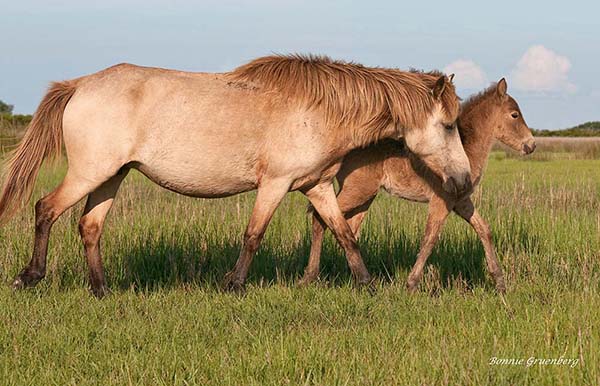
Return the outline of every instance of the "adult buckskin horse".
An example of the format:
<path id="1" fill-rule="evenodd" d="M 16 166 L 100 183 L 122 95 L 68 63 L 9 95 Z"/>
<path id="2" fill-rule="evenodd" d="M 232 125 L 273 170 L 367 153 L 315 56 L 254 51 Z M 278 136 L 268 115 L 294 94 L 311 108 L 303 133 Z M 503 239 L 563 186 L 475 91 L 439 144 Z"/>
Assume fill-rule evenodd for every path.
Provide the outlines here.
<path id="1" fill-rule="evenodd" d="M 64 141 L 68 162 L 68 170 L 62 184 L 35 204 L 35 239 L 32 259 L 12 283 L 14 288 L 33 286 L 45 276 L 49 233 L 52 225 L 63 212 L 87 195 L 87 201 L 79 226 L 89 268 L 92 292 L 101 297 L 107 290 L 99 247 L 102 226 L 119 186 L 131 168 L 137 169 L 160 186 L 185 195 L 209 198 L 223 197 L 258 189 L 255 205 L 245 233 L 241 254 L 234 268 L 225 278 L 225 288 L 242 291 L 252 257 L 258 247 L 268 223 L 286 192 L 296 190 L 303 192 L 333 232 L 346 253 L 349 265 L 358 283 L 369 283 L 370 276 L 363 262 L 354 237 L 338 206 L 332 183 L 344 156 L 351 150 L 385 138 L 405 138 L 408 147 L 444 179 L 444 188 L 456 195 L 470 189 L 469 163 L 453 123 L 458 116 L 459 102 L 450 80 L 438 73 L 419 74 L 392 69 L 373 68 L 311 56 L 270 56 L 257 59 L 229 73 L 192 73 L 122 64 L 76 79 L 52 84 L 42 101 L 22 141 L 10 159 L 0 202 L 0 215 L 5 219 L 21 207 L 30 197 L 35 178 L 44 159 L 60 153 Z"/>
<path id="2" fill-rule="evenodd" d="M 394 196 L 413 201 L 430 203 L 425 231 L 417 260 L 409 276 L 407 286 L 410 291 L 416 290 L 427 259 L 431 253 L 449 213 L 453 211 L 469 223 L 475 230 L 483 243 L 488 269 L 495 282 L 498 293 L 506 292 L 502 270 L 495 254 L 489 226 L 477 211 L 469 195 L 459 198 L 447 194 L 442 188 L 440 179 L 431 172 L 400 143 L 395 141 L 384 142 L 350 152 L 345 158 L 337 176 L 341 188 L 337 196 L 339 205 L 357 238 L 361 224 L 372 202 L 382 188 Z M 507 85 L 504 79 L 464 102 L 457 123 L 465 151 L 470 161 L 473 185 L 479 185 L 493 143 L 496 139 L 524 155 L 535 150 L 535 140 L 525 121 L 517 103 L 507 92 Z M 318 278 L 324 226 L 318 215 L 314 213 L 310 261 L 300 283 L 307 284 Z"/>

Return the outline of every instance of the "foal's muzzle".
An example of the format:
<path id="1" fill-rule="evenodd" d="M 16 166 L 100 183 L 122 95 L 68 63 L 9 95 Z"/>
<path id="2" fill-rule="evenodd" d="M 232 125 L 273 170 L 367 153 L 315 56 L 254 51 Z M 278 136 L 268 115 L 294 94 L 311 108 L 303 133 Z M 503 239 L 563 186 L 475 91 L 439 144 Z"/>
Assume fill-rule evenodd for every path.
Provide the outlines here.
<path id="1" fill-rule="evenodd" d="M 536 148 L 536 144 L 535 140 L 532 139 L 532 140 L 528 142 L 523 144 L 522 150 L 525 155 L 533 153 Z"/>

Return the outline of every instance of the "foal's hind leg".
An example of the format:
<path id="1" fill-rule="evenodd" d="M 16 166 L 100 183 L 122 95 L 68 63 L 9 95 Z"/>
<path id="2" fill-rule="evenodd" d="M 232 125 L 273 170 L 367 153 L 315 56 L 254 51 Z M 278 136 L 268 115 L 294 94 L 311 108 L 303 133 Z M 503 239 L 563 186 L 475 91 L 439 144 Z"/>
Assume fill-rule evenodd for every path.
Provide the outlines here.
<path id="1" fill-rule="evenodd" d="M 486 221 L 482 218 L 474 207 L 474 205 L 470 198 L 458 203 L 454 210 L 458 214 L 472 226 L 480 238 L 484 247 L 487 267 L 495 283 L 497 291 L 501 294 L 506 291 L 505 283 L 502 270 L 496 256 L 492 241 L 491 232 L 490 228 Z"/>
<path id="2" fill-rule="evenodd" d="M 76 203 L 97 186 L 90 180 L 82 178 L 78 178 L 71 174 L 67 173 L 67 175 L 59 187 L 45 197 L 39 200 L 35 206 L 35 235 L 33 252 L 31 260 L 27 266 L 17 275 L 12 285 L 13 289 L 19 289 L 36 285 L 45 276 L 46 270 L 46 260 L 50 230 L 53 224 L 64 211 L 72 206 Z"/>
<path id="3" fill-rule="evenodd" d="M 320 260 L 326 224 L 318 213 L 314 209 L 312 219 L 312 227 L 311 246 L 309 259 L 303 275 L 298 284 L 302 286 L 312 283 L 317 280 L 320 270 Z"/>
<path id="4" fill-rule="evenodd" d="M 88 265 L 91 290 L 96 297 L 104 297 L 109 291 L 105 281 L 104 272 L 100 250 L 100 239 L 105 218 L 113 204 L 114 198 L 121 183 L 128 173 L 128 169 L 122 169 L 119 173 L 111 178 L 91 193 L 89 194 L 84 211 L 79 223 L 79 230 L 84 246 L 84 251 Z"/>
<path id="5" fill-rule="evenodd" d="M 233 270 L 226 274 L 224 280 L 223 289 L 236 292 L 242 292 L 244 289 L 245 282 L 252 259 L 259 246 L 268 225 L 276 209 L 289 189 L 291 182 L 284 180 L 271 180 L 269 181 L 264 181 L 258 189 L 257 196 L 251 217 L 245 232 L 242 250 Z"/>
<path id="6" fill-rule="evenodd" d="M 350 227 L 343 215 L 338 204 L 333 187 L 332 183 L 325 183 L 316 186 L 305 192 L 312 204 L 323 220 L 332 231 L 338 242 L 345 251 L 349 266 L 358 284 L 364 285 L 371 283 L 371 277 L 363 261 L 355 238 Z"/>
<path id="7" fill-rule="evenodd" d="M 429 205 L 427 222 L 424 236 L 423 237 L 417 259 L 408 277 L 407 286 L 408 290 L 412 292 L 416 290 L 423 274 L 423 269 L 427 260 L 431 253 L 440 235 L 441 229 L 444 224 L 449 213 L 446 203 L 441 198 L 434 196 L 431 200 Z"/>

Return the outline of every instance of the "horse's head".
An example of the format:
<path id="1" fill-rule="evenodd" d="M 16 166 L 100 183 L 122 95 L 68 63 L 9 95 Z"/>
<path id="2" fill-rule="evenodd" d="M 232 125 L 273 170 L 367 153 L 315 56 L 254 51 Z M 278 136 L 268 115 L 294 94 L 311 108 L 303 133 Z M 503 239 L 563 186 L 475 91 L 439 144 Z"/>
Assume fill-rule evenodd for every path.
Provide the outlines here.
<path id="1" fill-rule="evenodd" d="M 535 150 L 536 146 L 535 140 L 529 128 L 524 119 L 521 111 L 516 101 L 507 92 L 507 82 L 503 77 L 496 85 L 495 101 L 495 106 L 498 110 L 497 114 L 491 114 L 497 120 L 494 123 L 495 130 L 494 134 L 495 138 L 511 148 L 524 154 L 530 154 Z"/>
<path id="2" fill-rule="evenodd" d="M 459 196 L 472 192 L 472 185 L 470 175 L 470 165 L 469 160 L 464 151 L 456 124 L 459 112 L 460 102 L 456 94 L 452 81 L 453 76 L 448 77 L 444 76 L 434 77 L 428 74 L 423 74 L 423 79 L 431 90 L 431 95 L 434 102 L 423 127 L 419 129 L 406 130 L 405 139 L 407 147 L 430 169 L 443 180 L 443 189 L 450 193 Z"/>

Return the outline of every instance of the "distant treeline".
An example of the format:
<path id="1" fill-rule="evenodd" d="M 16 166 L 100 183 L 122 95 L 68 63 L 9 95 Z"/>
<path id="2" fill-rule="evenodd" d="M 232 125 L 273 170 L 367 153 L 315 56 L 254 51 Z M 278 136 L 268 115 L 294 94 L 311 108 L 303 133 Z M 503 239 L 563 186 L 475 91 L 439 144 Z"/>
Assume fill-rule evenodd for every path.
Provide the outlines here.
<path id="1" fill-rule="evenodd" d="M 533 130 L 534 136 L 543 137 L 600 137 L 600 121 L 594 121 L 581 124 L 571 128 L 559 130 Z"/>
<path id="2" fill-rule="evenodd" d="M 20 126 L 24 126 L 28 125 L 32 118 L 32 115 L 12 114 L 8 113 L 0 114 L 0 128 L 8 126 L 14 126 L 12 127 Z"/>

